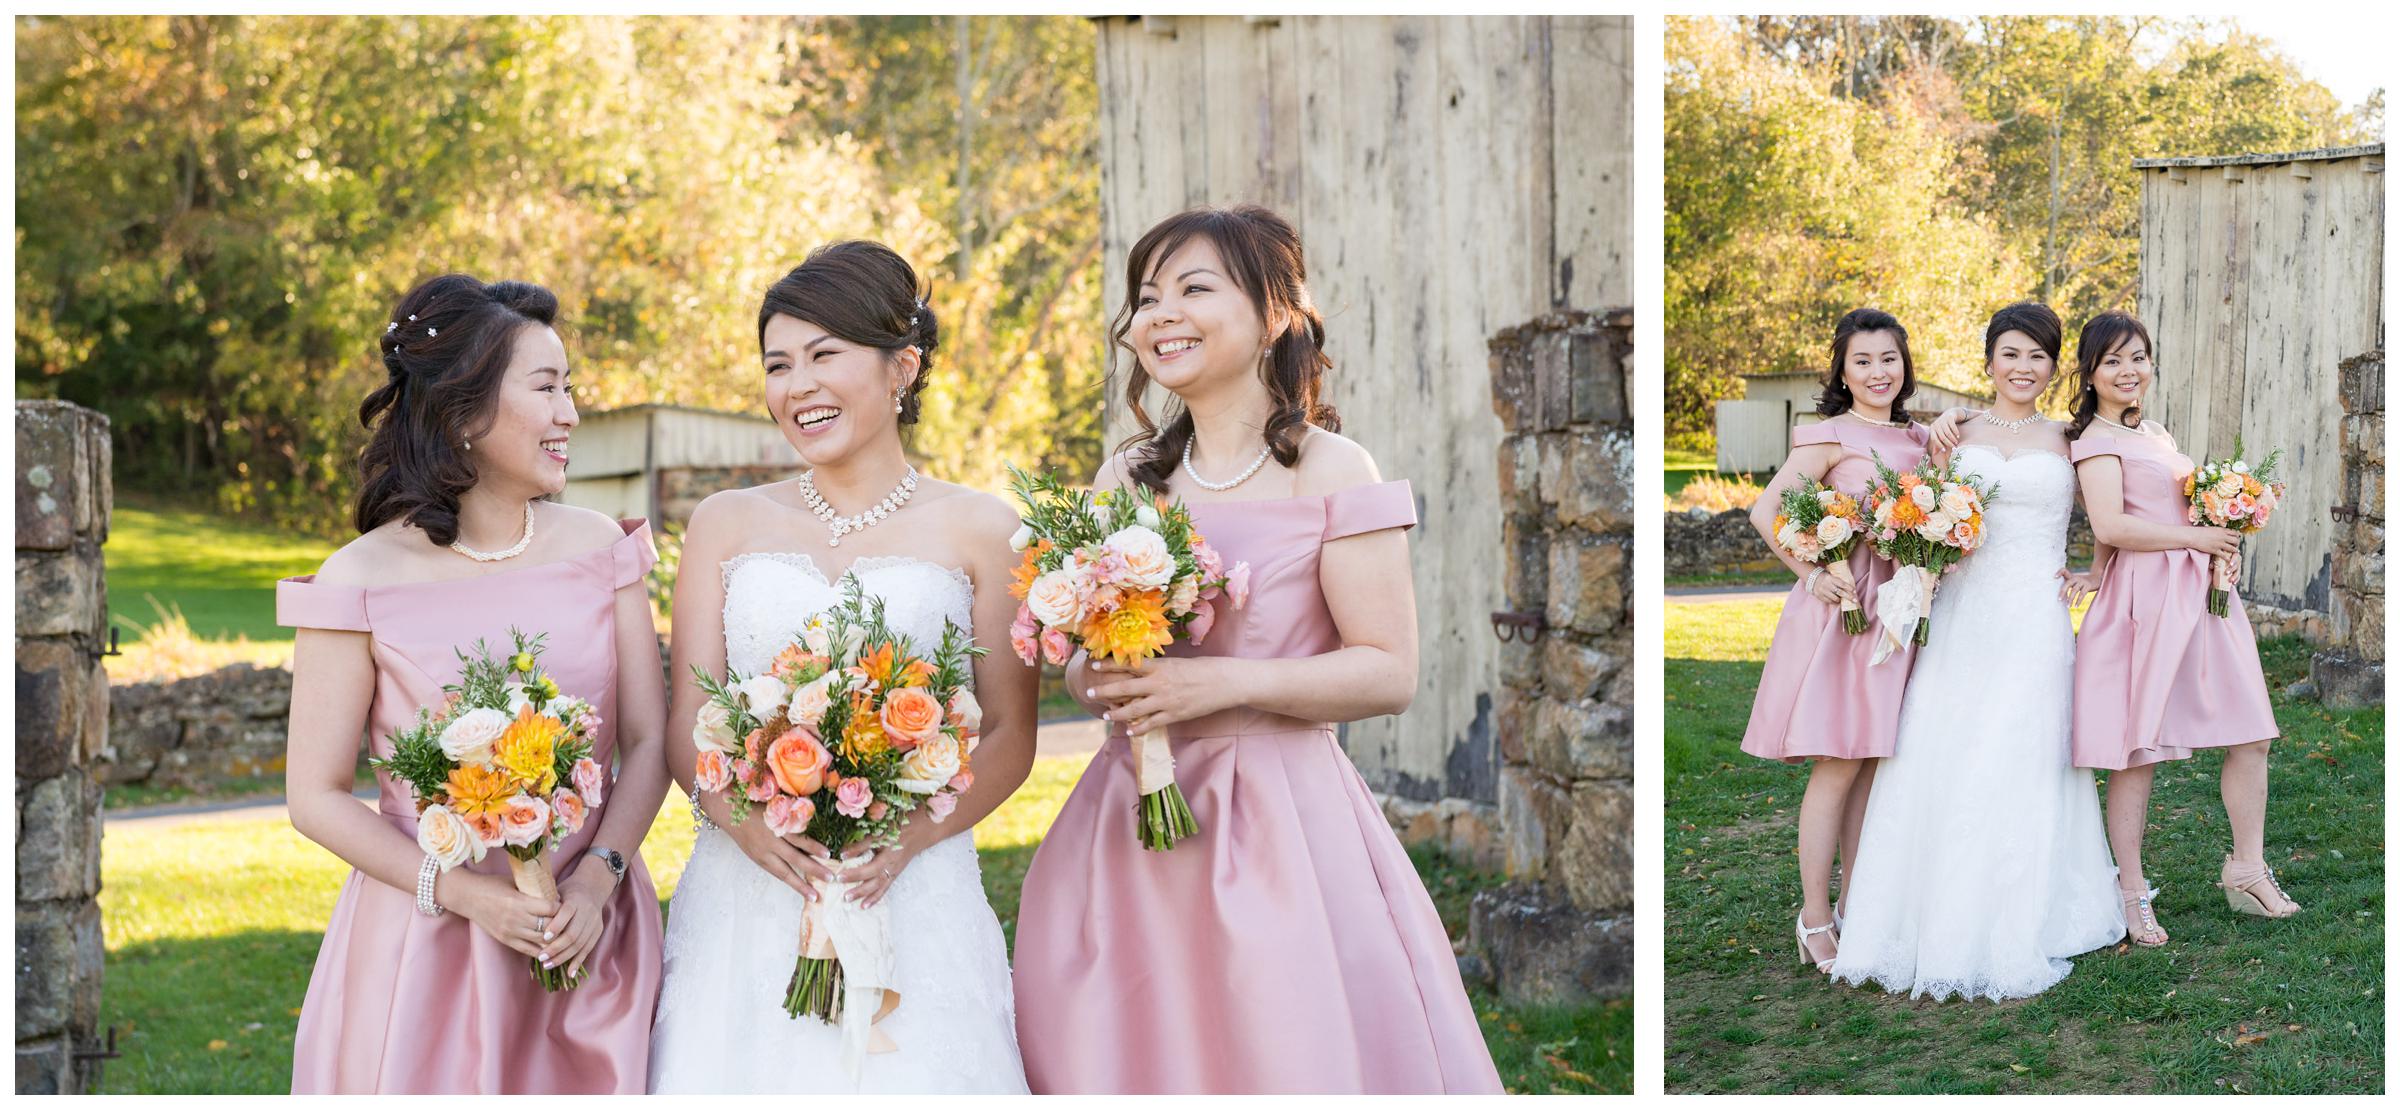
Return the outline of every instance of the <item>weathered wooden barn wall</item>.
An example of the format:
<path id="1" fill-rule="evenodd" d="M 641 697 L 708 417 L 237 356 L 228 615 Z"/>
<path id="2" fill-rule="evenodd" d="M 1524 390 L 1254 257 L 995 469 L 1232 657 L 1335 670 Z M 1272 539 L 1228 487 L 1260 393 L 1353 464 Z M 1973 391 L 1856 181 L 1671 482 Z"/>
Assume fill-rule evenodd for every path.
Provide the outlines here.
<path id="1" fill-rule="evenodd" d="M 1416 799 L 1494 799 L 1492 711 L 1498 676 L 1490 613 L 1506 607 L 1500 572 L 1496 453 L 1502 429 L 1492 411 L 1488 339 L 1556 308 L 1601 309 L 1631 303 L 1632 37 L 1625 17 L 1181 16 L 1098 19 L 1103 218 L 1109 312 L 1121 298 L 1123 257 L 1154 222 L 1193 205 L 1259 202 L 1281 211 L 1300 229 L 1335 364 L 1328 387 L 1349 434 L 1374 452 L 1386 476 L 1413 481 L 1423 524 L 1411 537 L 1420 623 L 1421 688 L 1408 714 L 1351 725 L 1344 741 L 1374 788 Z M 1134 427 L 1112 394 L 1108 430 L 1113 444 Z"/>
<path id="2" fill-rule="evenodd" d="M 2342 490 L 2340 363 L 2383 346 L 2384 147 L 2378 145 L 2299 153 L 2136 161 L 2143 185 L 2139 314 L 2155 335 L 2159 372 L 2148 415 L 2164 423 L 2193 458 L 2231 453 L 2238 433 L 2253 456 L 2281 446 L 2285 453 L 2276 473 L 2290 484 L 2287 506 L 2264 532 L 2247 543 L 2242 589 L 2246 598 L 2289 610 L 2327 611 L 2337 528 L 2331 510 Z"/>

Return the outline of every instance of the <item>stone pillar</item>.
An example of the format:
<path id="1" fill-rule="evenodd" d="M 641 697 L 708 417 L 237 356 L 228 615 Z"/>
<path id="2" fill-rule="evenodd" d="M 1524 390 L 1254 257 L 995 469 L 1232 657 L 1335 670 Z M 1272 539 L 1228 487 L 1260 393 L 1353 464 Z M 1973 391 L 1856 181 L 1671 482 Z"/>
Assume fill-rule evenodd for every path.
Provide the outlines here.
<path id="1" fill-rule="evenodd" d="M 2335 543 L 2331 566 L 2330 642 L 2311 659 L 2311 681 L 2325 704 L 2346 709 L 2383 703 L 2384 665 L 2384 354 L 2380 349 L 2341 362 L 2339 394 L 2345 413 L 2339 437 L 2342 488 L 2333 510 Z"/>
<path id="2" fill-rule="evenodd" d="M 77 1056 L 97 1048 L 104 950 L 99 911 L 101 789 L 92 769 L 105 742 L 108 714 L 107 684 L 99 656 L 106 642 L 101 546 L 106 538 L 111 500 L 109 422 L 98 413 L 62 401 L 23 401 L 16 408 L 16 983 L 17 1093 L 84 1093 L 97 1087 L 98 1061 Z"/>
<path id="3" fill-rule="evenodd" d="M 1497 805 L 1509 885 L 1477 896 L 1470 924 L 1470 952 L 1510 1001 L 1573 1002 L 1630 993 L 1633 889 L 1633 743 L 1632 516 L 1635 490 L 1632 421 L 1627 382 L 1632 351 L 1630 308 L 1603 313 L 1561 312 L 1496 334 L 1490 343 L 1495 409 L 1504 425 L 1499 465 L 1507 612 L 1494 617 L 1504 637 L 1499 660 L 1503 687 L 1495 727 L 1501 758 Z"/>

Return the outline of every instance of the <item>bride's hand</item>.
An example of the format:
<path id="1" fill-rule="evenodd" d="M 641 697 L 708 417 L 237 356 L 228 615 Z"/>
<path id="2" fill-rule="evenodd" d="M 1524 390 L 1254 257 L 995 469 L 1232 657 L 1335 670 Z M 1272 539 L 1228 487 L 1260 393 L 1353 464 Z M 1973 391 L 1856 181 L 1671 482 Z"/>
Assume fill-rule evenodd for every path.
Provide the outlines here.
<path id="1" fill-rule="evenodd" d="M 761 807 L 754 806 L 750 820 L 719 826 L 754 863 L 771 876 L 813 901 L 820 897 L 811 880 L 831 877 L 831 870 L 821 861 L 827 854 L 822 845 L 805 837 L 780 838 L 767 829 Z"/>
<path id="2" fill-rule="evenodd" d="M 1929 448 L 1932 452 L 1945 455 L 1957 446 L 1962 436 L 1961 428 L 1972 411 L 1963 407 L 1954 407 L 1944 411 L 1929 427 Z"/>
<path id="3" fill-rule="evenodd" d="M 1222 660 L 1199 657 L 1161 657 L 1146 661 L 1140 669 L 1105 661 L 1093 662 L 1090 669 L 1098 678 L 1093 695 L 1115 707 L 1104 717 L 1137 733 L 1203 717 L 1235 704 L 1221 673 Z"/>
<path id="4" fill-rule="evenodd" d="M 913 858 L 915 852 L 903 843 L 875 852 L 863 844 L 854 845 L 842 854 L 846 860 L 872 854 L 873 860 L 851 873 L 862 875 L 849 890 L 847 897 L 864 908 L 871 908 L 883 899 L 899 875 Z"/>

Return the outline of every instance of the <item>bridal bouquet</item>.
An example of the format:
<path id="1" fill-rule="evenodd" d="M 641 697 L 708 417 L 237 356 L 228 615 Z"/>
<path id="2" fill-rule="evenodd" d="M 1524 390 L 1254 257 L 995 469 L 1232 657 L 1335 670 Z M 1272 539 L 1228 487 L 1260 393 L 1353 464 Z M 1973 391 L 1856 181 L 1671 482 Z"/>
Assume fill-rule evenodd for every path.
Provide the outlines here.
<path id="1" fill-rule="evenodd" d="M 580 828 L 602 803 L 605 770 L 591 758 L 593 732 L 602 720 L 588 701 L 562 695 L 555 680 L 537 669 L 545 635 L 529 638 L 512 627 L 513 654 L 494 661 L 480 639 L 472 657 L 461 649 L 462 675 L 440 706 L 420 708 L 415 725 L 394 735 L 392 756 L 369 760 L 412 786 L 418 810 L 417 842 L 445 871 L 483 859 L 491 848 L 505 851 L 514 886 L 525 894 L 555 902 L 559 894 L 544 856 Z M 570 980 L 565 968 L 545 968 L 532 960 L 532 977 L 550 992 L 580 986 L 581 974 Z"/>
<path id="2" fill-rule="evenodd" d="M 2264 461 L 2253 468 L 2244 458 L 2239 436 L 2231 460 L 2206 460 L 2185 479 L 2185 494 L 2191 503 L 2186 515 L 2188 523 L 2234 529 L 2246 536 L 2264 529 L 2285 491 L 2284 483 L 2267 478 L 2280 458 L 2280 449 L 2270 453 Z M 2221 618 L 2228 616 L 2230 595 L 2240 572 L 2239 553 L 2231 557 L 2212 556 L 2208 612 Z"/>
<path id="3" fill-rule="evenodd" d="M 1164 497 L 1145 498 L 1131 491 L 1072 492 L 1050 475 L 1033 476 L 1011 466 L 1012 490 L 1027 507 L 1025 522 L 1011 542 L 1023 555 L 1010 591 L 1022 602 L 1011 631 L 1012 645 L 1024 661 L 1063 664 L 1078 645 L 1094 659 L 1108 658 L 1135 667 L 1161 654 L 1181 634 L 1200 644 L 1214 625 L 1218 600 L 1238 609 L 1248 601 L 1248 564 L 1227 564 L 1193 527 L 1187 507 Z M 1196 822 L 1176 781 L 1165 731 L 1149 730 L 1129 737 L 1139 793 L 1137 835 L 1144 849 L 1164 851 L 1197 832 Z"/>
<path id="4" fill-rule="evenodd" d="M 1877 611 L 1884 630 L 1871 661 L 1881 663 L 1912 638 L 1916 645 L 1928 643 L 1930 605 L 1939 576 L 1978 547 L 1985 537 L 1983 507 L 1997 496 L 1997 486 L 1985 488 L 1949 464 L 1936 464 L 1929 458 L 1905 474 L 1894 471 L 1876 455 L 1877 478 L 1867 493 L 1868 533 L 1876 551 L 1896 563 L 1893 577 L 1877 590 Z"/>
<path id="5" fill-rule="evenodd" d="M 1816 564 L 1845 584 L 1855 585 L 1847 559 L 1866 527 L 1859 500 L 1804 477 L 1799 487 L 1785 491 L 1773 526 L 1776 543 L 1803 563 Z M 1869 618 L 1854 596 L 1841 603 L 1842 623 L 1846 632 L 1854 635 L 1866 632 Z"/>
<path id="6" fill-rule="evenodd" d="M 694 720 L 695 788 L 724 795 L 737 824 L 761 810 L 770 833 L 813 837 L 834 854 L 837 873 L 867 867 L 873 855 L 842 857 L 850 846 L 891 847 L 908 815 L 923 806 L 935 823 L 945 819 L 974 780 L 969 766 L 983 715 L 969 685 L 971 660 L 986 651 L 971 644 L 969 632 L 946 620 L 940 644 L 927 656 L 888 626 L 883 599 L 869 600 L 851 577 L 838 604 L 817 615 L 760 675 L 729 673 L 722 684 L 695 667 L 695 679 L 708 696 Z M 787 1016 L 807 1013 L 842 1028 L 846 1057 L 854 1067 L 865 1051 L 890 1051 L 890 1039 L 872 1026 L 898 1006 L 887 906 L 860 908 L 846 897 L 851 881 L 817 880 L 820 897 L 808 903 L 801 925 L 800 958 L 784 993 Z"/>

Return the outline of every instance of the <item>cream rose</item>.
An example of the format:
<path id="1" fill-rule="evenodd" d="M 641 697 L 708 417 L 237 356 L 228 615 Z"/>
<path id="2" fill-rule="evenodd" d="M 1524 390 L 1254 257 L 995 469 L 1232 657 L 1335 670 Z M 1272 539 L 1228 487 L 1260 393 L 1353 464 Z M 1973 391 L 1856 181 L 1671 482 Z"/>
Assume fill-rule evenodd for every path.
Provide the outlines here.
<path id="1" fill-rule="evenodd" d="M 730 711 L 713 699 L 702 703 L 696 713 L 692 734 L 693 743 L 698 750 L 731 753 L 737 750 L 737 740 L 730 725 Z"/>
<path id="2" fill-rule="evenodd" d="M 1940 511 L 1954 521 L 1963 520 L 1972 515 L 1977 508 L 1978 500 L 1975 494 L 1965 486 L 1956 486 L 1945 492 L 1939 500 Z"/>
<path id="3" fill-rule="evenodd" d="M 1934 488 L 1928 485 L 1917 485 L 1910 493 L 1910 498 L 1920 509 L 1932 510 L 1938 502 L 1938 493 Z"/>
<path id="4" fill-rule="evenodd" d="M 487 852 L 483 842 L 463 818 L 446 806 L 437 804 L 428 807 L 418 818 L 417 841 L 426 854 L 435 859 L 444 871 L 454 868 L 471 861 L 480 861 Z"/>
<path id="5" fill-rule="evenodd" d="M 1155 530 L 1137 525 L 1117 531 L 1104 541 L 1104 546 L 1117 553 L 1125 565 L 1127 578 L 1125 584 L 1154 588 L 1167 586 L 1175 574 L 1175 561 L 1163 538 Z"/>
<path id="6" fill-rule="evenodd" d="M 1815 535 L 1819 543 L 1825 548 L 1832 548 L 1848 540 L 1853 534 L 1854 530 L 1850 521 L 1844 517 L 1828 516 L 1821 519 L 1815 529 Z"/>
<path id="7" fill-rule="evenodd" d="M 953 696 L 947 708 L 947 713 L 951 722 L 968 731 L 979 730 L 983 719 L 983 711 L 971 688 L 962 687 Z"/>
<path id="8" fill-rule="evenodd" d="M 441 733 L 439 743 L 445 755 L 455 762 L 462 764 L 488 763 L 493 757 L 493 745 L 511 722 L 511 716 L 492 708 L 476 708 L 459 715 Z"/>
<path id="9" fill-rule="evenodd" d="M 830 671 L 792 691 L 786 710 L 787 719 L 792 723 L 814 728 L 818 727 L 830 706 L 830 688 L 836 672 Z"/>
<path id="10" fill-rule="evenodd" d="M 945 732 L 918 744 L 903 761 L 903 773 L 907 776 L 900 784 L 916 793 L 931 794 L 959 772 L 961 761 L 960 747 L 957 740 Z"/>
<path id="11" fill-rule="evenodd" d="M 1072 627 L 1080 623 L 1083 615 L 1078 591 L 1068 570 L 1064 568 L 1038 576 L 1030 586 L 1025 601 L 1037 619 L 1047 628 Z"/>
<path id="12" fill-rule="evenodd" d="M 771 675 L 762 674 L 745 679 L 737 687 L 743 700 L 744 707 L 749 713 L 763 721 L 771 717 L 782 708 L 789 691 L 781 680 Z"/>

